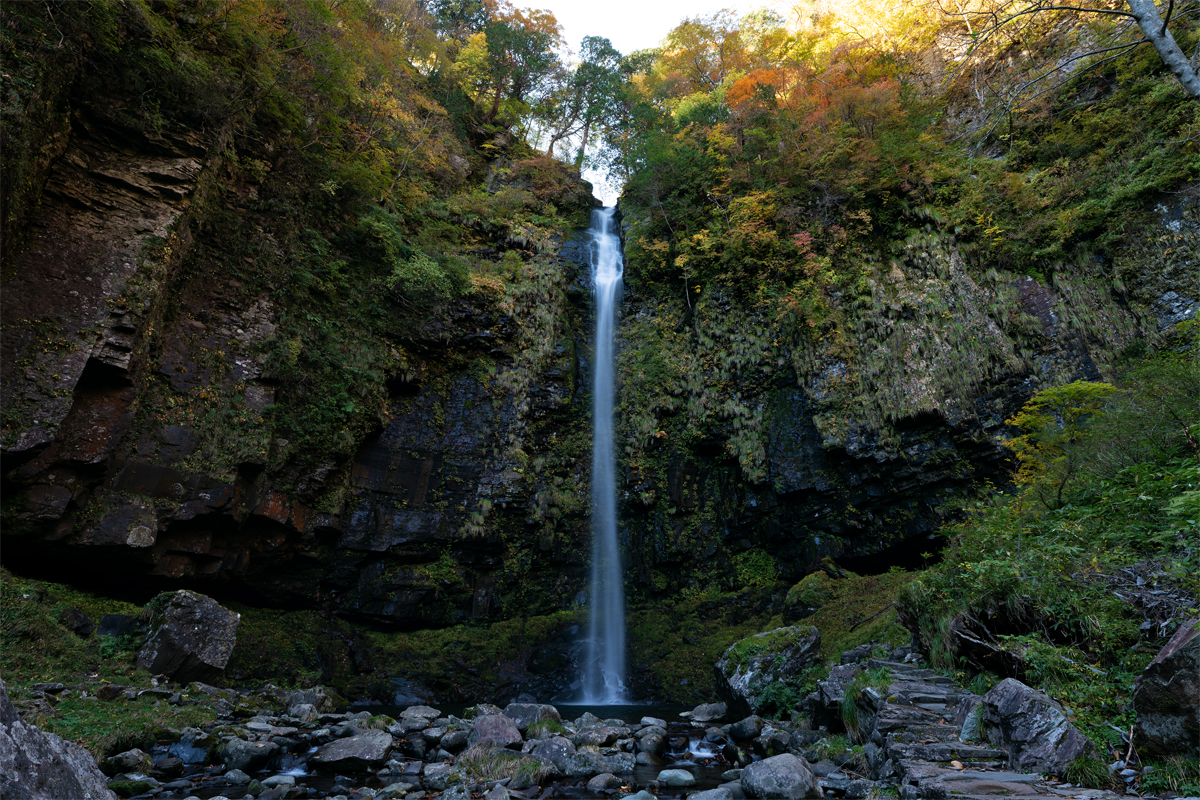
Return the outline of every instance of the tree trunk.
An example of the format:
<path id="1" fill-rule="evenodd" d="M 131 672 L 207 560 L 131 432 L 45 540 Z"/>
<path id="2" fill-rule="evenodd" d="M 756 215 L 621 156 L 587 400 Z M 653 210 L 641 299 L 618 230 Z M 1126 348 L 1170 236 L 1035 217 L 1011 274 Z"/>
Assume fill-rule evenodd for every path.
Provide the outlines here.
<path id="1" fill-rule="evenodd" d="M 1200 76 L 1180 48 L 1169 31 L 1165 27 L 1153 0 L 1126 0 L 1140 28 L 1159 54 L 1164 63 L 1179 80 L 1187 94 L 1194 99 L 1200 100 Z"/>
<path id="2" fill-rule="evenodd" d="M 575 162 L 576 167 L 581 167 L 590 134 L 591 119 L 589 118 L 585 120 L 582 136 L 582 141 Z"/>

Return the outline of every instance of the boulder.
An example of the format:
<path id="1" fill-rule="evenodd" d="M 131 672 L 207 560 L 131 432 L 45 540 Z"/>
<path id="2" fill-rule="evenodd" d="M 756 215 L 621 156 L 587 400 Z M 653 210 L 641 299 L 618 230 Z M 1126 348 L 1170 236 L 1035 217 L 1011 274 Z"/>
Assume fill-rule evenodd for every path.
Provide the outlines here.
<path id="1" fill-rule="evenodd" d="M 315 709 L 317 713 L 332 712 L 336 705 L 335 700 L 326 693 L 324 687 L 317 686 L 309 689 L 289 691 L 284 695 L 284 704 L 288 709 L 291 716 L 300 717 L 307 710 L 302 707 L 309 706 Z M 292 709 L 298 709 L 303 713 L 295 713 Z"/>
<path id="2" fill-rule="evenodd" d="M 558 736 L 540 742 L 532 748 L 531 754 L 545 763 L 551 764 L 561 772 L 565 772 L 568 761 L 575 754 L 576 749 L 572 742 L 564 737 Z"/>
<path id="3" fill-rule="evenodd" d="M 640 750 L 657 756 L 662 756 L 667 750 L 667 744 L 666 740 L 662 735 L 656 734 L 651 734 L 642 737 L 639 744 Z"/>
<path id="4" fill-rule="evenodd" d="M 554 722 L 561 723 L 561 717 L 557 709 L 553 705 L 528 703 L 511 703 L 504 710 L 504 715 L 512 719 L 521 733 L 525 733 L 530 725 L 537 722 Z"/>
<path id="5" fill-rule="evenodd" d="M 317 766 L 330 769 L 349 770 L 357 770 L 377 768 L 386 762 L 391 751 L 393 743 L 391 734 L 382 730 L 369 730 L 356 735 L 336 740 L 322 747 L 312 756 L 311 761 Z"/>
<path id="6" fill-rule="evenodd" d="M 426 722 L 430 720 L 438 718 L 441 714 L 439 710 L 426 705 L 416 705 L 406 708 L 400 715 L 402 719 L 411 720 L 422 720 Z"/>
<path id="7" fill-rule="evenodd" d="M 1133 697 L 1134 708 L 1137 714 L 1135 738 L 1140 753 L 1161 756 L 1195 754 L 1200 746 L 1200 715 L 1196 712 L 1200 692 L 1200 620 L 1194 619 L 1181 626 L 1139 677 Z"/>
<path id="8" fill-rule="evenodd" d="M 689 787 L 695 784 L 696 780 L 695 776 L 687 770 L 683 769 L 674 768 L 663 770 L 658 774 L 657 779 L 660 785 L 672 787 Z"/>
<path id="9" fill-rule="evenodd" d="M 218 739 L 198 728 L 189 727 L 182 730 L 179 740 L 168 747 L 168 751 L 171 756 L 178 758 L 186 764 L 206 763 L 210 760 L 210 756 L 217 750 L 219 744 Z"/>
<path id="10" fill-rule="evenodd" d="M 793 626 L 776 629 L 735 642 L 715 665 L 715 683 L 718 693 L 725 702 L 729 711 L 738 718 L 769 710 L 768 689 L 788 679 L 796 677 L 820 658 L 820 634 L 814 626 Z M 790 708 L 776 711 L 788 712 Z"/>
<path id="11" fill-rule="evenodd" d="M 687 795 L 687 800 L 733 800 L 733 796 L 729 789 L 724 787 L 717 787 L 717 788 L 691 793 Z"/>
<path id="12" fill-rule="evenodd" d="M 1014 679 L 1007 678 L 983 696 L 981 726 L 989 744 L 1008 753 L 1007 767 L 1022 772 L 1044 772 L 1060 776 L 1080 756 L 1091 756 L 1097 751 L 1091 741 L 1069 722 L 1066 710 L 1058 702 Z"/>
<path id="13" fill-rule="evenodd" d="M 603 773 L 594 777 L 586 783 L 586 788 L 590 791 L 596 793 L 602 793 L 608 790 L 619 788 L 623 782 L 620 779 L 610 773 Z"/>
<path id="14" fill-rule="evenodd" d="M 147 607 L 152 614 L 148 638 L 137 658 L 137 666 L 153 674 L 165 674 L 174 681 L 185 684 L 194 681 L 210 682 L 219 681 L 234 647 L 240 615 L 224 608 L 211 598 L 186 590 L 179 590 L 170 594 L 158 595 Z"/>
<path id="15" fill-rule="evenodd" d="M 765 800 L 797 800 L 823 797 L 816 776 L 812 773 L 807 762 L 803 758 L 790 754 L 782 754 L 748 765 L 743 771 L 740 778 L 740 785 L 744 793 L 749 797 Z"/>
<path id="16" fill-rule="evenodd" d="M 691 713 L 690 719 L 697 722 L 720 722 L 724 721 L 728 712 L 726 703 L 713 703 L 697 706 Z"/>
<path id="17" fill-rule="evenodd" d="M 611 726 L 604 725 L 586 729 L 572 736 L 572 740 L 577 747 L 592 746 L 605 747 L 613 745 L 620 737 L 620 729 Z"/>
<path id="18" fill-rule="evenodd" d="M 510 748 L 519 748 L 523 740 L 520 732 L 515 722 L 509 716 L 501 715 L 489 715 L 477 718 L 474 722 L 473 729 L 468 738 L 468 744 L 472 746 L 486 740 L 492 741 L 497 747 Z"/>
<path id="19" fill-rule="evenodd" d="M 806 698 L 805 709 L 813 725 L 823 724 L 837 730 L 842 724 L 842 703 L 849 685 L 862 671 L 861 665 L 857 663 L 836 665 L 831 668 L 826 679 L 817 683 L 818 690 Z"/>
<path id="20" fill-rule="evenodd" d="M 588 778 L 603 773 L 624 774 L 633 772 L 635 764 L 635 759 L 633 755 L 628 753 L 619 753 L 609 756 L 592 751 L 581 751 L 576 753 L 568 759 L 563 770 L 568 777 L 575 778 Z"/>
<path id="21" fill-rule="evenodd" d="M 465 730 L 452 730 L 443 735 L 440 741 L 440 747 L 450 753 L 455 754 L 461 751 L 467 747 L 469 739 L 469 732 Z"/>
<path id="22" fill-rule="evenodd" d="M 760 717 L 751 715 L 729 726 L 728 734 L 732 739 L 741 741 L 746 740 L 753 739 L 759 736 L 763 728 L 764 722 Z"/>
<path id="23" fill-rule="evenodd" d="M 272 742 L 251 742 L 238 738 L 234 738 L 227 743 L 223 750 L 223 762 L 226 770 L 232 771 L 236 770 L 251 772 L 263 767 L 280 749 L 278 745 Z"/>
<path id="24" fill-rule="evenodd" d="M 422 783 L 425 789 L 434 792 L 444 792 L 449 786 L 461 784 L 466 778 L 462 771 L 448 764 L 431 764 L 426 768 L 422 777 Z"/>
<path id="25" fill-rule="evenodd" d="M 106 787 L 106 779 L 89 753 L 82 747 L 52 734 L 44 732 L 22 720 L 8 697 L 5 683 L 0 679 L 0 796 L 17 800 L 59 800 L 67 796 L 79 800 L 116 800 L 116 795 Z"/>
<path id="26" fill-rule="evenodd" d="M 104 774 L 113 775 L 120 773 L 149 773 L 153 767 L 153 760 L 150 755 L 139 749 L 135 748 L 106 758 L 101 767 Z"/>

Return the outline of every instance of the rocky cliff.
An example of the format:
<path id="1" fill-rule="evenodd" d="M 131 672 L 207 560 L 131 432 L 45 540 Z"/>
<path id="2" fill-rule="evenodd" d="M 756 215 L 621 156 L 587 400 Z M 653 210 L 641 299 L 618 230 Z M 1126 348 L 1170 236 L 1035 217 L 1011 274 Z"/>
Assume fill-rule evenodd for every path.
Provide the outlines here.
<path id="1" fill-rule="evenodd" d="M 245 112 L 197 122 L 194 107 L 156 111 L 130 93 L 138 64 L 105 61 L 88 41 L 54 50 L 42 31 L 53 21 L 32 13 L 10 15 L 16 41 L 5 41 L 31 90 L 7 97 L 22 113 L 8 119 L 6 165 L 23 168 L 19 202 L 6 203 L 3 364 L 4 563 L 15 569 L 137 594 L 177 584 L 274 605 L 316 607 L 411 628 L 569 604 L 584 584 L 587 408 L 577 384 L 587 348 L 586 254 L 573 239 L 596 201 L 578 173 L 467 117 L 457 133 L 427 97 L 439 159 L 405 187 L 418 198 L 373 206 L 345 172 L 357 162 L 323 142 L 311 119 L 291 131 L 247 97 Z M 114 11 L 118 54 L 146 45 L 129 9 Z M 413 244 L 451 241 L 458 250 L 435 261 Z M 443 192 L 431 217 L 418 206 L 424 188 Z M 19 60 L 40 48 L 54 53 L 47 63 Z M 50 131 L 44 143 L 31 133 L 38 123 Z M 83 13 L 61 22 L 87 27 Z"/>

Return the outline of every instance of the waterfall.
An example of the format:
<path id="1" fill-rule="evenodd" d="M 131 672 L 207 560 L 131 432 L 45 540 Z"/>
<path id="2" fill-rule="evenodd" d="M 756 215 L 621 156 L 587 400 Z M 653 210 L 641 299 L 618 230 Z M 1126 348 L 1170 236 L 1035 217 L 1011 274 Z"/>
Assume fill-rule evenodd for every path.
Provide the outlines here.
<path id="1" fill-rule="evenodd" d="M 615 207 L 592 211 L 591 242 L 592 275 L 595 296 L 596 320 L 593 396 L 593 536 L 589 635 L 583 679 L 583 702 L 591 704 L 609 704 L 625 702 L 625 630 L 623 584 L 616 525 L 615 464 L 613 433 L 614 397 L 614 353 L 615 325 L 623 268 L 619 237 L 614 230 Z"/>

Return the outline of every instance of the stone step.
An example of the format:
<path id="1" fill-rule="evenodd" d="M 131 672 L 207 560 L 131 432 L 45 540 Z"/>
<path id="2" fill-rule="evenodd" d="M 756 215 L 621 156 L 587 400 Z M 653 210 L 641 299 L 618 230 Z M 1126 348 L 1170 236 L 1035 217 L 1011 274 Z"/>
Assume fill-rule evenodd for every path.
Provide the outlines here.
<path id="1" fill-rule="evenodd" d="M 885 720 L 892 726 L 888 730 L 895 729 L 897 723 L 929 724 L 952 723 L 955 718 L 955 707 L 941 706 L 937 708 L 927 708 L 920 706 L 895 703 L 888 703 L 880 710 L 879 717 L 881 722 Z"/>
<path id="2" fill-rule="evenodd" d="M 887 729 L 883 726 L 877 724 L 876 730 L 885 736 L 898 731 L 902 731 L 910 734 L 919 740 L 947 742 L 957 741 L 961 731 L 957 726 L 946 724 L 919 725 L 910 723 L 901 722 L 896 725 Z"/>
<path id="3" fill-rule="evenodd" d="M 1002 751 L 989 747 L 955 741 L 915 742 L 888 742 L 889 755 L 900 760 L 911 760 L 916 759 L 933 762 L 948 762 L 956 760 L 963 763 L 983 761 L 998 761 L 1003 762 L 1007 755 Z"/>

